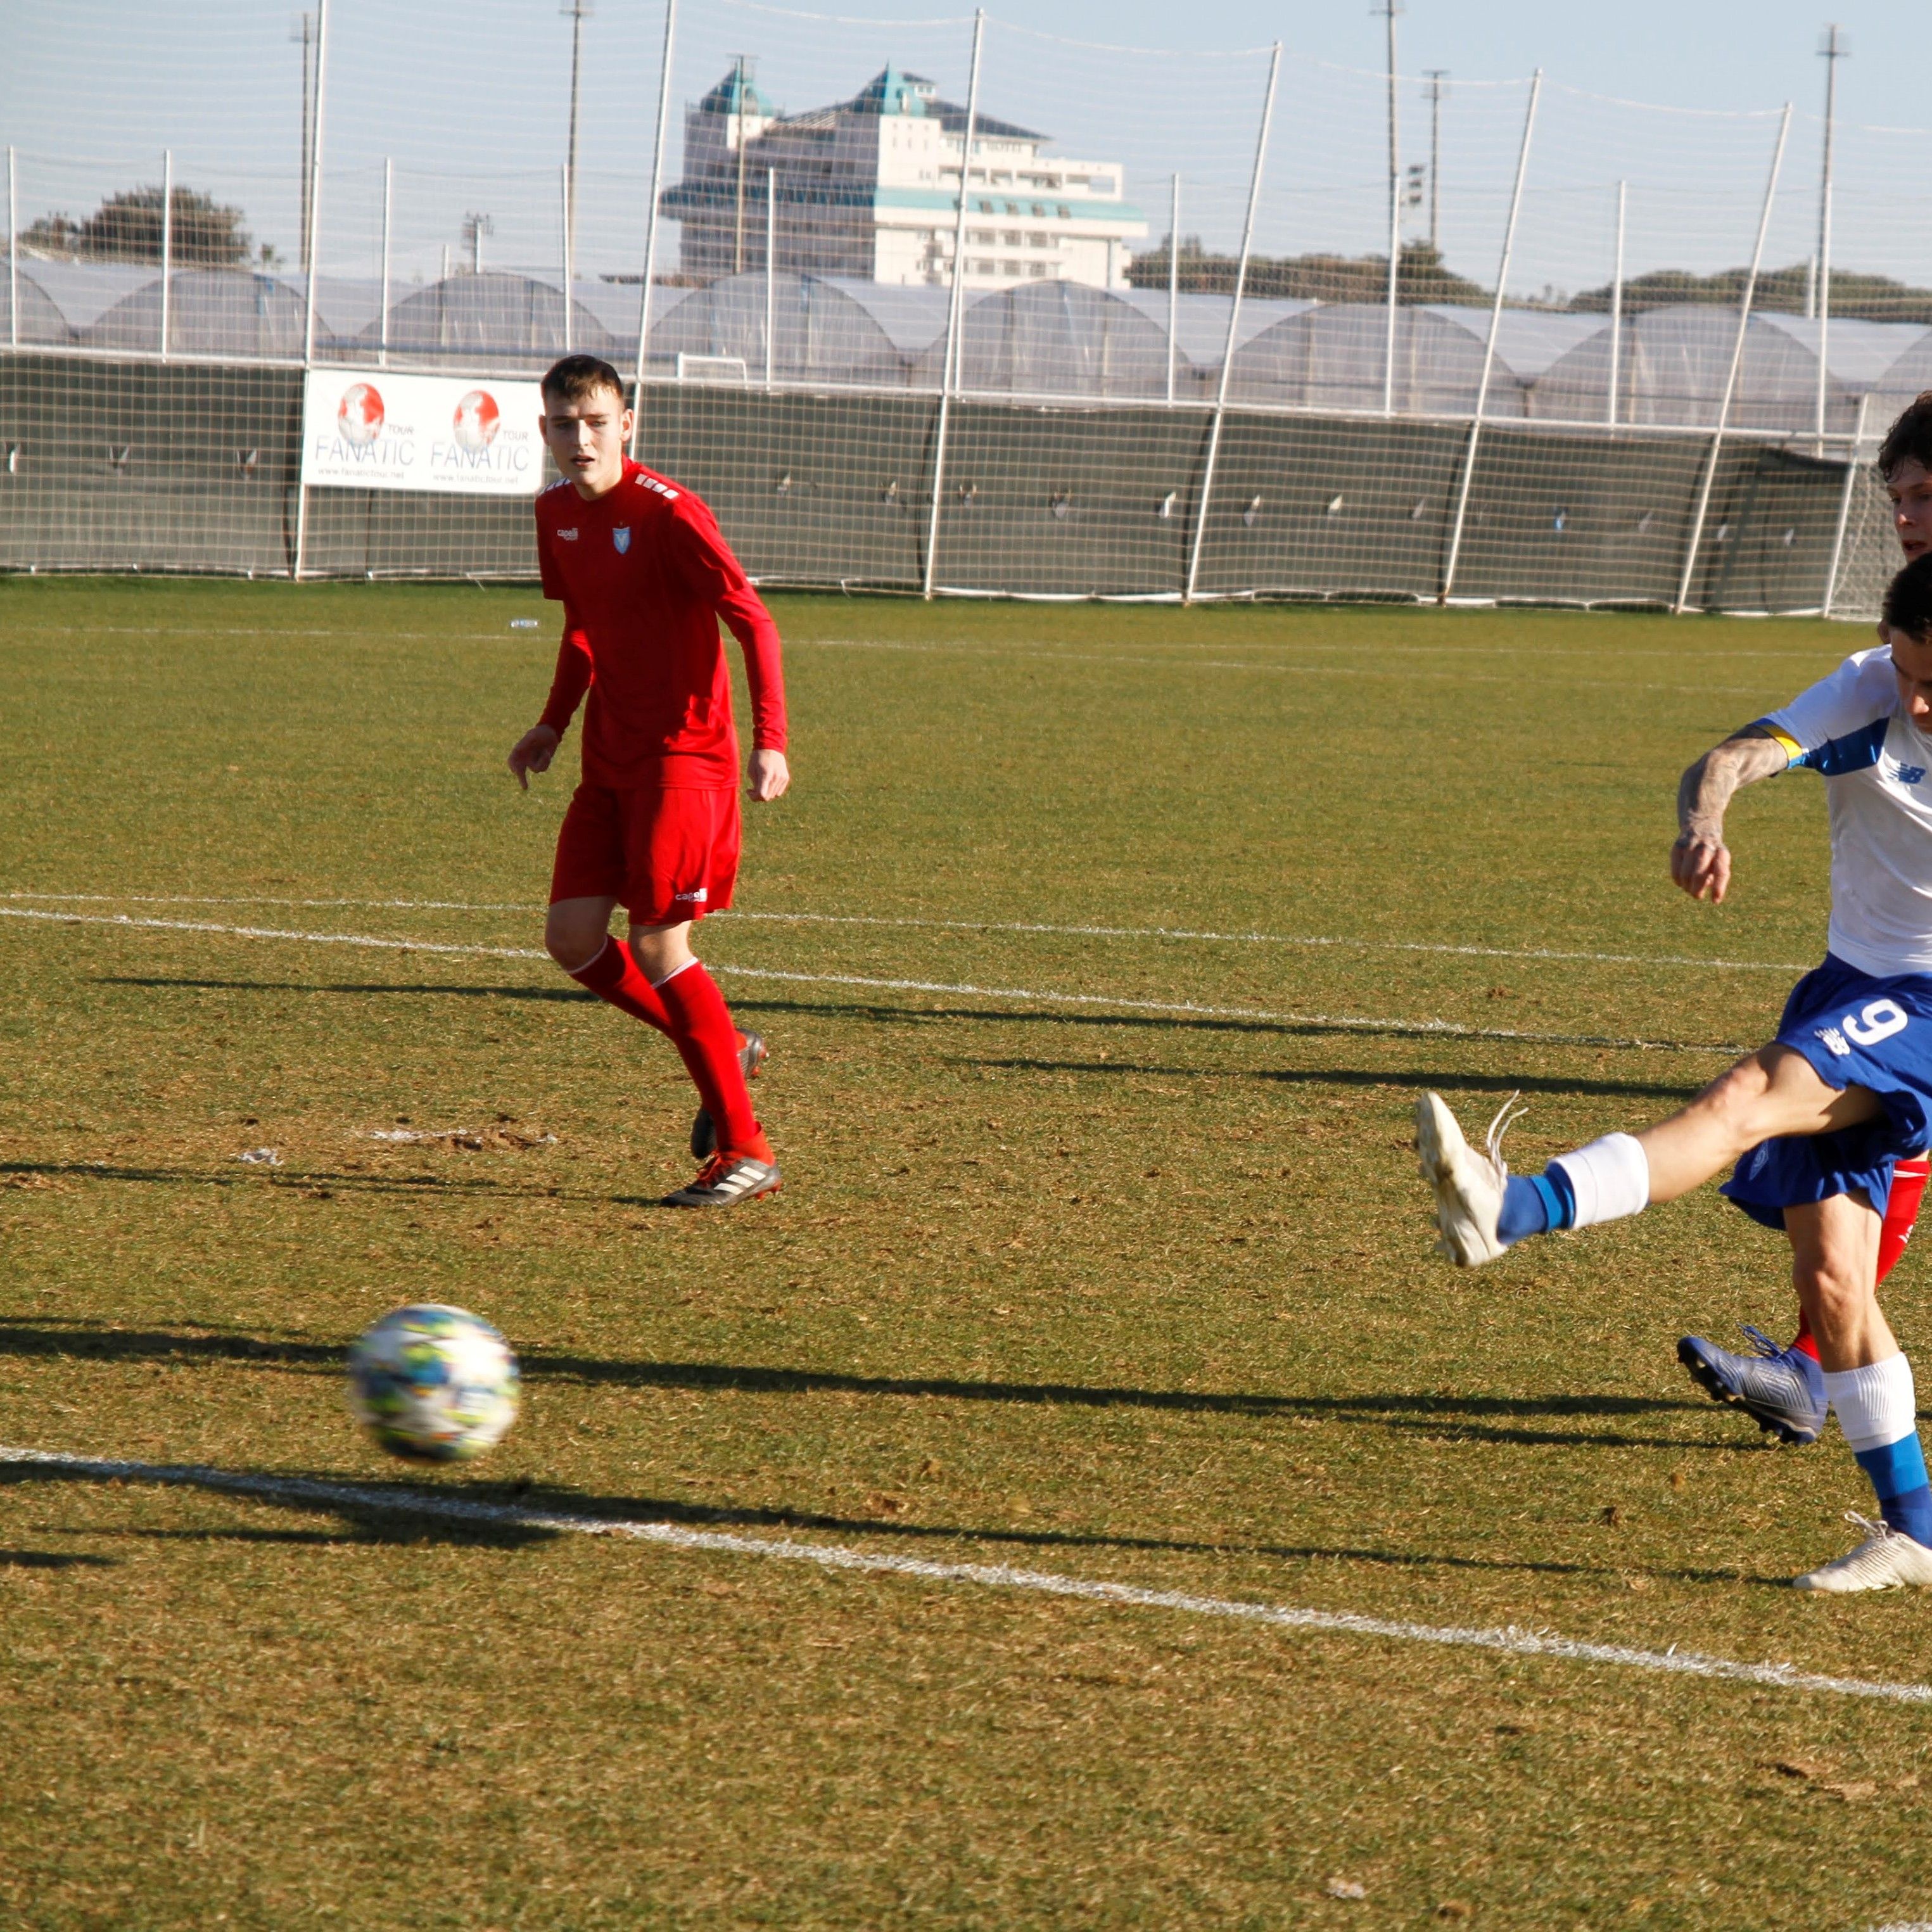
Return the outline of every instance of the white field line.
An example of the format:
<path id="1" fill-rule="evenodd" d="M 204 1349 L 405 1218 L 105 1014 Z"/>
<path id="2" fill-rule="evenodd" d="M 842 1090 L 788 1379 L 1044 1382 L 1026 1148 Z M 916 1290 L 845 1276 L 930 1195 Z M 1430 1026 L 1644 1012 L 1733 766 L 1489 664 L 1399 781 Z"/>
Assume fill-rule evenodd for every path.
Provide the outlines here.
<path id="1" fill-rule="evenodd" d="M 1228 932 L 1201 929 L 965 920 L 730 909 L 710 915 L 716 920 L 1083 938 L 1268 945 L 1312 949 L 1382 951 L 1436 956 L 1793 974 L 1810 971 L 1810 964 L 1682 956 L 1654 956 L 1548 948 L 1507 948 L 1448 943 L 1382 940 L 1339 936 L 1280 934 L 1258 931 Z M 39 892 L 15 890 L 0 894 L 0 900 L 43 903 L 233 907 L 266 906 L 284 909 L 334 909 L 542 914 L 546 908 L 536 904 L 397 899 L 380 900 Z"/>
<path id="2" fill-rule="evenodd" d="M 1030 1004 L 1070 1006 L 1346 1030 L 1528 1043 L 1731 1055 L 1750 1050 L 1738 1044 L 1690 1042 L 1478 1027 L 1438 1020 L 1407 1020 L 1216 1006 L 1189 1001 L 1163 1001 L 1103 994 L 985 986 L 970 983 L 807 973 L 710 962 L 710 970 L 729 976 L 783 982 L 1009 1000 Z M 0 918 L 70 925 L 166 931 L 264 941 L 328 945 L 442 956 L 548 961 L 543 950 L 338 933 L 224 925 L 207 922 L 87 914 L 0 905 Z"/>
<path id="3" fill-rule="evenodd" d="M 854 640 L 807 639 L 799 641 L 806 646 L 1084 663 L 1103 668 L 1124 665 L 1189 670 L 1211 669 L 1286 676 L 1390 680 L 1521 686 L 1520 676 L 1469 673 L 1455 670 L 1414 670 L 1403 664 L 1333 666 L 1190 658 L 1185 660 L 1142 657 L 1121 653 L 1059 650 L 1042 647 Z M 1762 701 L 1767 686 L 1736 687 L 1637 682 L 1620 680 L 1565 677 L 1561 680 L 1565 688 L 1599 688 L 1632 694 L 1663 693 L 1697 697 L 1737 696 Z"/>
<path id="4" fill-rule="evenodd" d="M 196 1488 L 322 1508 L 372 1510 L 645 1542 L 675 1549 L 816 1565 L 826 1570 L 904 1576 L 936 1583 L 963 1583 L 1282 1628 L 1609 1665 L 1792 1690 L 1840 1694 L 1906 1704 L 1932 1703 L 1932 1685 L 1873 1681 L 1803 1672 L 1789 1664 L 1751 1664 L 1672 1649 L 1658 1651 L 1582 1641 L 1513 1627 L 1441 1627 L 1351 1613 L 1204 1596 L 996 1564 L 944 1562 L 830 1545 L 700 1530 L 670 1523 L 602 1519 L 466 1498 L 441 1492 L 362 1488 L 313 1480 L 0 1447 L 0 1462 L 52 1466 L 82 1477 Z"/>

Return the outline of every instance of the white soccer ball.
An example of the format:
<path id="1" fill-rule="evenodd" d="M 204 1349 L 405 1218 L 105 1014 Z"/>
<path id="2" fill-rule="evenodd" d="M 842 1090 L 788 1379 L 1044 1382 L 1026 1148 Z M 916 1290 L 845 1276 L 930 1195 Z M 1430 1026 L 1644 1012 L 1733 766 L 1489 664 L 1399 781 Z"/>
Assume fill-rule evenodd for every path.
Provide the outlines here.
<path id="1" fill-rule="evenodd" d="M 460 1308 L 442 1304 L 414 1304 L 394 1310 L 362 1334 L 350 1352 L 348 1399 L 355 1416 L 380 1448 L 401 1458 L 423 1462 L 466 1461 L 501 1440 L 516 1418 L 520 1394 L 517 1358 L 497 1330 Z"/>

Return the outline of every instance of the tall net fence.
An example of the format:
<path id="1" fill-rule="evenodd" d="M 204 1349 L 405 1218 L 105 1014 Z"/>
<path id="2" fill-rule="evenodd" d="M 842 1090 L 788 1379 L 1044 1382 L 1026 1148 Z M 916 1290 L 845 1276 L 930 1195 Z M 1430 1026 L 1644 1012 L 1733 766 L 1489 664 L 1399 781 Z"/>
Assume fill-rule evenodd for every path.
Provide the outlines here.
<path id="1" fill-rule="evenodd" d="M 854 22 L 736 0 L 570 0 L 538 17 L 524 0 L 417 0 L 406 19 L 370 0 L 319 0 L 292 16 L 216 0 L 128 37 L 109 0 L 10 20 L 0 104 L 8 202 L 0 298 L 0 568 L 524 577 L 534 572 L 528 493 L 486 475 L 533 412 L 525 385 L 570 350 L 606 357 L 633 386 L 640 456 L 704 494 L 760 581 L 1016 596 L 1386 597 L 1866 613 L 1894 556 L 1870 456 L 1891 418 L 1932 380 L 1932 292 L 1913 285 L 1915 131 L 1831 124 L 1803 114 L 1697 114 L 1610 100 L 1540 76 L 1494 82 L 1336 67 L 1280 47 L 1184 53 L 1080 44 L 1000 16 Z M 449 474 L 361 480 L 404 416 L 406 397 L 440 424 Z M 92 113 L 83 151 L 64 113 L 84 66 Z"/>

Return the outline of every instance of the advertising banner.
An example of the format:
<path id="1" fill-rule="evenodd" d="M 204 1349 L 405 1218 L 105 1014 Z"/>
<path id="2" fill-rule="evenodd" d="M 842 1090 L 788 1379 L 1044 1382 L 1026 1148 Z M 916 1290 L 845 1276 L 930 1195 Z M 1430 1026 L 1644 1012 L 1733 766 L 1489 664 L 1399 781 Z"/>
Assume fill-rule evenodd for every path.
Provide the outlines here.
<path id="1" fill-rule="evenodd" d="M 310 370 L 304 386 L 302 480 L 304 484 L 497 496 L 533 496 L 544 482 L 544 450 L 538 427 L 542 406 L 539 386 L 535 382 L 442 377 L 377 370 Z"/>

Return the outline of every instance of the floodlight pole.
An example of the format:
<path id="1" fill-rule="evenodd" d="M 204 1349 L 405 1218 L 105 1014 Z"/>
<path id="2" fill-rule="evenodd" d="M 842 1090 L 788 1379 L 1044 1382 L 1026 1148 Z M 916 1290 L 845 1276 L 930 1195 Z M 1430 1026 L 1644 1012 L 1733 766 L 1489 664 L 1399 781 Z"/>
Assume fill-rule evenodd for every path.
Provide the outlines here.
<path id="1" fill-rule="evenodd" d="M 1462 544 L 1483 421 L 1489 392 L 1543 76 L 1540 68 L 1533 74 L 1492 305 L 1492 316 L 1466 453 L 1438 602 L 1446 603 L 1452 592 Z"/>
<path id="2" fill-rule="evenodd" d="M 1227 333 L 1182 594 L 1184 602 L 1192 602 L 1196 594 L 1215 472 L 1217 464 L 1238 337 L 1238 326 L 1276 92 L 1282 44 L 1278 41 L 1273 46 L 1262 115 L 1260 121 Z"/>
<path id="3" fill-rule="evenodd" d="M 1430 244 L 1432 251 L 1440 259 L 1439 197 L 1441 110 L 1444 82 L 1449 77 L 1449 70 L 1426 70 L 1425 76 L 1430 82 L 1431 124 L 1430 225 Z"/>
<path id="4" fill-rule="evenodd" d="M 650 202 L 647 212 L 634 388 L 634 414 L 629 453 L 634 460 L 638 453 L 644 406 L 650 304 L 659 225 L 659 208 L 671 86 L 677 0 L 665 0 L 665 20 L 656 128 L 654 140 Z"/>
<path id="5" fill-rule="evenodd" d="M 1607 386 L 1606 421 L 1611 428 L 1616 426 L 1621 363 L 1625 270 L 1625 248 L 1628 182 L 1619 180 L 1617 188 L 1614 267 L 1611 293 L 1610 364 Z"/>
<path id="6" fill-rule="evenodd" d="M 1792 116 L 1792 106 L 1787 102 L 1783 111 L 1767 181 L 1750 265 L 1742 296 L 1737 329 L 1717 422 L 1702 475 L 1676 598 L 1672 608 L 1674 614 L 1682 614 L 1687 608 L 1718 463 L 1742 367 L 1751 310 Z"/>
<path id="7" fill-rule="evenodd" d="M 1173 177 L 1172 184 L 1166 396 L 1170 406 L 1175 402 L 1177 350 L 1178 279 L 1178 254 L 1180 200 L 1180 178 L 1177 172 Z"/>
<path id="8" fill-rule="evenodd" d="M 1819 229 L 1815 280 L 1818 326 L 1814 430 L 1819 456 L 1822 457 L 1826 422 L 1835 117 L 1836 68 L 1849 51 L 1843 44 L 1838 25 L 1830 25 L 1820 54 L 1828 66 L 1820 195 Z"/>
<path id="9" fill-rule="evenodd" d="M 776 170 L 770 166 L 766 172 L 766 271 L 764 350 L 766 388 L 769 393 L 773 384 L 776 307 L 775 291 L 776 225 Z"/>
<path id="10" fill-rule="evenodd" d="M 577 176 L 578 153 L 579 87 L 583 21 L 592 10 L 592 0 L 565 0 L 560 10 L 572 22 L 571 76 L 564 217 L 566 231 L 565 254 L 567 263 L 574 262 Z"/>
<path id="11" fill-rule="evenodd" d="M 1836 590 L 1857 475 L 1870 397 L 1868 391 L 1859 395 L 1853 431 L 1846 457 L 1845 474 L 1836 524 L 1830 563 L 1821 605 L 1821 616 L 1828 619 L 1833 616 Z"/>
<path id="12" fill-rule="evenodd" d="M 962 132 L 953 266 L 938 421 L 935 428 L 931 501 L 922 587 L 923 597 L 929 602 L 934 595 L 942 497 L 952 391 L 958 380 L 962 359 L 958 339 L 962 324 L 967 215 L 971 156 L 976 121 L 986 15 L 983 8 L 975 10 L 970 56 L 966 118 Z"/>
<path id="13" fill-rule="evenodd" d="M 1385 416 L 1394 412 L 1400 250 L 1400 186 L 1396 21 L 1401 8 L 1400 0 L 1384 0 L 1378 10 L 1387 22 L 1387 69 L 1389 213 L 1387 305 L 1383 409 Z"/>
<path id="14" fill-rule="evenodd" d="M 171 313 L 171 284 L 172 261 L 172 151 L 164 151 L 162 194 L 160 314 L 160 353 L 162 360 L 166 360 L 170 352 Z"/>
<path id="15" fill-rule="evenodd" d="M 393 158 L 386 157 L 384 170 L 381 260 L 381 304 L 379 340 L 379 366 L 387 367 L 391 298 L 392 212 L 393 204 Z"/>
<path id="16" fill-rule="evenodd" d="M 326 40 L 328 0 L 316 0 L 315 16 L 314 97 L 309 176 L 307 184 L 305 230 L 308 243 L 308 259 L 304 279 L 304 391 L 315 356 L 317 270 L 320 254 L 320 212 L 326 70 Z M 299 479 L 298 469 L 296 540 L 292 577 L 298 582 L 304 574 L 307 552 L 308 489 Z"/>

